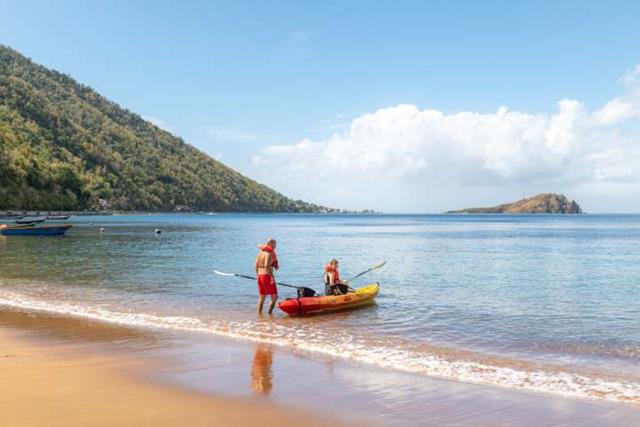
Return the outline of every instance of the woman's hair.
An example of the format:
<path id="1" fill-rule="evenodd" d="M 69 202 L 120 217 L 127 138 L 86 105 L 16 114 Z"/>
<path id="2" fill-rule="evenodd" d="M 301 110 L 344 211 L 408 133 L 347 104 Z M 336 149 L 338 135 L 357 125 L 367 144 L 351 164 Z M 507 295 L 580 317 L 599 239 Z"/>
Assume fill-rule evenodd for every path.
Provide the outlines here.
<path id="1" fill-rule="evenodd" d="M 338 265 L 338 263 L 339 263 L 337 259 L 333 259 L 328 263 L 333 266 Z"/>

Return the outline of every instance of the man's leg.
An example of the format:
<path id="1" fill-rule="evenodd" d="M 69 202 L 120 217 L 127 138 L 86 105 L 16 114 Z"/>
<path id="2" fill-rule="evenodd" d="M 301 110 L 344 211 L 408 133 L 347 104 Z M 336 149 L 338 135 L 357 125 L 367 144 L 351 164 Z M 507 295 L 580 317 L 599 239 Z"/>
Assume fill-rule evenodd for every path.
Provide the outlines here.
<path id="1" fill-rule="evenodd" d="M 271 297 L 271 301 L 269 309 L 269 314 L 273 314 L 272 313 L 275 307 L 277 300 L 277 294 L 271 294 L 270 297 Z"/>
<path id="2" fill-rule="evenodd" d="M 265 299 L 266 296 L 261 294 L 260 293 L 259 297 L 257 309 L 258 314 L 262 314 L 263 306 Z"/>

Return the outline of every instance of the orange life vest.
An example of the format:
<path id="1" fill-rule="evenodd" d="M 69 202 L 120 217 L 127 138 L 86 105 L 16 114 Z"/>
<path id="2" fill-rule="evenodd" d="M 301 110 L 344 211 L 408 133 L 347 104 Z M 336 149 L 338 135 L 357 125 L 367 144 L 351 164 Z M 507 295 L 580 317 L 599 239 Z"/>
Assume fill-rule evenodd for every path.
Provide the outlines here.
<path id="1" fill-rule="evenodd" d="M 259 245 L 258 247 L 263 251 L 270 253 L 272 256 L 272 260 L 271 267 L 278 271 L 279 267 L 277 256 L 275 251 L 271 246 L 267 245 Z"/>
<path id="2" fill-rule="evenodd" d="M 330 282 L 329 276 L 328 272 L 333 272 L 334 274 L 334 283 L 337 284 L 337 283 L 341 283 L 340 277 L 338 269 L 333 267 L 331 264 L 327 264 L 326 266 L 325 264 L 325 273 L 324 278 L 325 284 L 329 284 Z"/>

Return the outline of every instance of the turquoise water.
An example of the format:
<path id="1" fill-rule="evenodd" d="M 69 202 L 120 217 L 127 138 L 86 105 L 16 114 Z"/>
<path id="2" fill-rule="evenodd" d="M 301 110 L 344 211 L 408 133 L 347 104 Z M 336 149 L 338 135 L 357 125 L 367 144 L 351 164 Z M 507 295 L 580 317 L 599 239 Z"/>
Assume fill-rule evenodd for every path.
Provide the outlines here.
<path id="1" fill-rule="evenodd" d="M 299 352 L 324 355 L 421 375 L 576 397 L 640 403 L 640 215 L 527 216 L 375 215 L 371 216 L 257 215 L 193 215 L 73 217 L 74 228 L 63 238 L 0 237 L 0 304 L 27 310 L 44 310 L 152 329 L 182 330 L 275 344 Z M 277 238 L 280 266 L 277 279 L 321 289 L 322 267 L 330 258 L 338 258 L 345 278 L 385 259 L 387 266 L 364 277 L 359 284 L 377 281 L 382 283 L 376 306 L 349 312 L 291 320 L 282 314 L 259 317 L 255 314 L 256 286 L 250 281 L 213 275 L 213 269 L 252 273 L 257 244 L 269 237 Z M 280 288 L 281 298 L 294 296 L 292 290 Z M 153 234 L 154 228 L 162 228 L 162 234 Z"/>

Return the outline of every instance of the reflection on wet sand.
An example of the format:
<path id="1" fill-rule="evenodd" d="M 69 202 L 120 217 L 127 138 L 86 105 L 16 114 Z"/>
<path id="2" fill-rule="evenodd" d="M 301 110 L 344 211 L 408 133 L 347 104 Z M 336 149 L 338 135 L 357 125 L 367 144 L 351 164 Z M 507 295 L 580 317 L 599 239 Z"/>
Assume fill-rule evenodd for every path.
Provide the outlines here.
<path id="1" fill-rule="evenodd" d="M 251 373 L 251 386 L 254 391 L 259 394 L 269 394 L 273 386 L 272 378 L 273 379 L 272 365 L 273 361 L 273 353 L 270 347 L 265 345 L 258 345 L 255 350 Z"/>
<path id="2" fill-rule="evenodd" d="M 97 344 L 106 344 L 109 348 L 120 347 L 141 345 L 145 348 L 158 347 L 163 344 L 156 335 L 146 333 L 137 329 L 79 318 L 69 317 L 42 312 L 26 312 L 4 308 L 0 308 L 0 326 L 24 331 L 38 337 L 62 338 L 77 345 L 92 343 Z"/>

